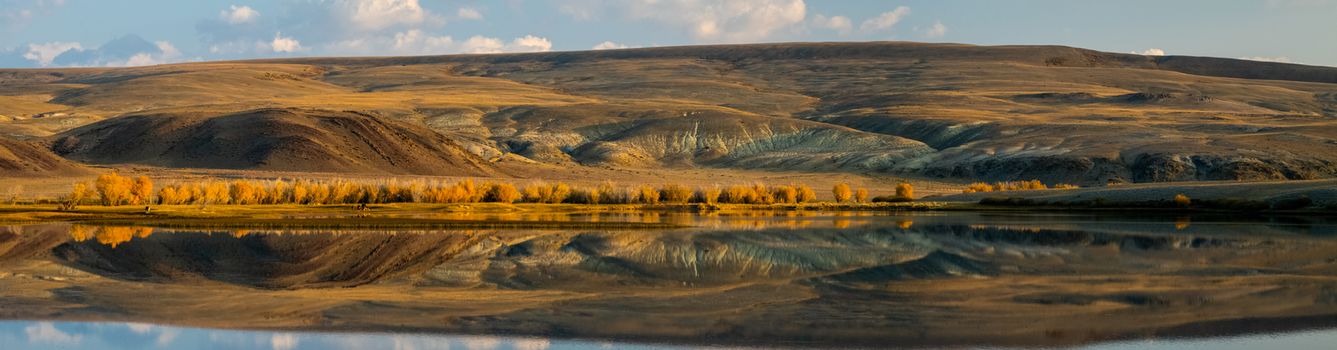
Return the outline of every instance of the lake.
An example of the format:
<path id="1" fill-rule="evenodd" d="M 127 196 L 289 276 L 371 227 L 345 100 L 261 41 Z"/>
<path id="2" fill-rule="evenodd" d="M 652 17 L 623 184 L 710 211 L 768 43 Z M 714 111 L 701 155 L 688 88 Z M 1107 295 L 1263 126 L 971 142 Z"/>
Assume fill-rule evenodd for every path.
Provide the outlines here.
<path id="1" fill-rule="evenodd" d="M 0 345 L 4 348 L 190 348 L 323 349 L 351 343 L 361 348 L 572 349 L 607 348 L 933 347 L 1252 348 L 1259 347 L 1322 348 L 1337 338 L 1337 218 L 1220 215 L 1170 216 L 1143 214 L 785 212 L 736 213 L 436 214 L 434 219 L 670 223 L 681 228 L 469 229 L 205 229 L 53 223 L 0 227 L 0 320 Z"/>

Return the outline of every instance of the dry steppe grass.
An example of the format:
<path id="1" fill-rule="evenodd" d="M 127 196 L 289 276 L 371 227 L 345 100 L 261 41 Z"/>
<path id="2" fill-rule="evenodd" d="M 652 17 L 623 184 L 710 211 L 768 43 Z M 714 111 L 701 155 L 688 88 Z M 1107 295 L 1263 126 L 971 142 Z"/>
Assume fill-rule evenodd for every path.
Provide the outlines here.
<path id="1" fill-rule="evenodd" d="M 94 164 L 129 164 L 238 170 L 271 169 L 353 173 L 446 174 L 465 172 L 475 157 L 502 169 L 506 161 L 563 169 L 734 169 L 770 172 L 835 172 L 887 176 L 1002 181 L 1038 179 L 1050 183 L 1104 184 L 1110 182 L 1314 179 L 1332 177 L 1337 168 L 1337 68 L 1192 57 L 1149 57 L 1052 46 L 983 46 L 883 42 L 875 43 L 804 43 L 678 47 L 590 52 L 366 58 L 322 58 L 196 63 L 113 69 L 1 70 L 0 75 L 0 131 L 6 136 L 57 145 L 78 140 L 90 146 L 74 150 L 56 147 L 56 153 Z M 200 120 L 273 111 L 333 119 L 348 112 L 395 124 L 385 142 L 368 143 L 372 136 L 344 133 L 326 124 L 307 125 L 293 139 L 330 149 L 352 144 L 374 145 L 361 151 L 321 153 L 321 162 L 284 157 L 285 148 L 269 137 L 228 144 L 225 151 L 155 128 L 124 128 L 132 117 Z M 387 164 L 358 158 L 388 149 L 413 148 L 422 130 L 431 130 L 455 145 L 435 157 L 451 161 L 432 169 L 391 158 Z M 214 124 L 208 135 L 252 133 L 248 123 Z M 234 157 L 199 157 L 217 152 L 247 155 Z M 146 148 L 139 145 L 145 139 L 159 145 Z"/>

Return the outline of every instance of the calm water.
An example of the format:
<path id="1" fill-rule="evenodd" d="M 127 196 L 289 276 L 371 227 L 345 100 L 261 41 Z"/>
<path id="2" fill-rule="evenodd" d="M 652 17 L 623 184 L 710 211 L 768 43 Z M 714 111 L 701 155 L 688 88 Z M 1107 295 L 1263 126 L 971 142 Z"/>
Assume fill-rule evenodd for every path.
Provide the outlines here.
<path id="1" fill-rule="evenodd" d="M 736 215 L 702 215 L 678 213 L 429 215 L 442 218 L 516 220 L 673 222 L 691 227 L 671 230 L 205 230 L 48 224 L 0 227 L 0 320 L 0 348 L 7 349 L 210 349 L 328 349 L 332 348 L 475 349 L 948 347 L 1141 349 L 1146 348 L 1330 348 L 1337 335 L 1337 221 L 1327 218 L 949 213 L 883 214 L 864 212 L 761 212 Z"/>
<path id="2" fill-rule="evenodd" d="M 556 340 L 541 338 L 497 337 L 489 336 L 449 336 L 416 334 L 280 332 L 243 331 L 188 328 L 131 323 L 20 322 L 22 321 L 0 322 L 0 344 L 6 349 L 128 349 L 261 349 L 284 350 L 313 349 L 469 349 L 473 350 L 612 349 L 740 349 L 745 347 L 655 345 L 605 341 Z M 1212 349 L 1216 350 L 1251 349 L 1332 349 L 1337 340 L 1337 331 L 1325 330 L 1244 336 L 1232 336 L 1202 339 L 1137 340 L 1085 346 L 1080 348 L 1106 350 L 1139 349 Z"/>

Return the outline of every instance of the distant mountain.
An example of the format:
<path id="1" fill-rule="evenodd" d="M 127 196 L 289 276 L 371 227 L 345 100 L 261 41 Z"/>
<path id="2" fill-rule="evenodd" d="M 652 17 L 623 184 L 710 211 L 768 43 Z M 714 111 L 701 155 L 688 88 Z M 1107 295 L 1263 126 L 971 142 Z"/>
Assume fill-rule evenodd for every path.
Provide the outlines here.
<path id="1" fill-rule="evenodd" d="M 696 46 L 552 53 L 364 58 L 310 58 L 198 63 L 116 69 L 0 70 L 0 91 L 47 103 L 24 108 L 0 106 L 0 115 L 31 115 L 46 108 L 71 113 L 66 117 L 0 123 L 0 132 L 51 139 L 62 154 L 91 163 L 136 163 L 186 167 L 269 168 L 278 163 L 248 156 L 202 161 L 209 154 L 248 154 L 297 137 L 371 146 L 347 152 L 323 152 L 321 162 L 284 161 L 284 169 L 346 172 L 465 173 L 489 167 L 476 161 L 514 158 L 572 167 L 590 166 L 652 169 L 700 167 L 784 171 L 828 171 L 992 180 L 1032 179 L 1084 183 L 1248 179 L 1305 179 L 1337 175 L 1337 68 L 1216 58 L 1119 54 L 1056 46 L 994 46 L 877 42 L 873 43 L 808 43 Z M 274 137 L 235 137 L 220 145 L 179 134 L 185 129 L 215 138 L 222 130 L 198 127 L 213 119 L 278 112 L 315 116 L 355 115 L 388 123 L 372 134 L 325 122 L 300 122 L 300 134 L 274 133 L 266 123 L 228 124 L 237 133 L 253 132 Z M 142 39 L 128 38 L 98 52 L 103 55 L 144 49 Z M 380 163 L 355 158 L 407 149 L 412 157 Z M 146 118 L 177 127 L 162 130 L 123 127 Z M 377 134 L 408 143 L 372 143 Z M 131 144 L 148 138 L 156 145 Z"/>

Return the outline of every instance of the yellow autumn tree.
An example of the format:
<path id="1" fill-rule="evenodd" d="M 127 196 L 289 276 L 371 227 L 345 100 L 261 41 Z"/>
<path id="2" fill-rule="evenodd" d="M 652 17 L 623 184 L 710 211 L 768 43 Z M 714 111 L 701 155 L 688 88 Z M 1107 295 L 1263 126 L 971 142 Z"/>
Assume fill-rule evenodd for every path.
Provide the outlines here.
<path id="1" fill-rule="evenodd" d="M 914 190 L 911 184 L 906 182 L 902 182 L 896 186 L 896 190 L 895 197 L 902 200 L 914 200 Z"/>
<path id="2" fill-rule="evenodd" d="M 661 194 L 665 203 L 685 203 L 691 200 L 694 192 L 690 187 L 679 184 L 666 184 L 661 190 Z"/>
<path id="3" fill-rule="evenodd" d="M 795 187 L 786 185 L 774 186 L 772 191 L 776 201 L 781 203 L 785 203 L 789 204 L 798 203 L 799 197 L 799 192 Z"/>
<path id="4" fill-rule="evenodd" d="M 153 191 L 154 185 L 151 179 L 145 176 L 140 176 L 135 179 L 131 185 L 129 202 L 136 205 L 143 204 L 151 204 L 152 202 Z"/>
<path id="5" fill-rule="evenodd" d="M 507 183 L 501 183 L 491 187 L 486 197 L 487 201 L 501 203 L 513 203 L 523 198 L 521 194 L 515 186 Z"/>
<path id="6" fill-rule="evenodd" d="M 869 198 L 869 191 L 865 188 L 860 188 L 855 191 L 854 200 L 859 203 L 867 203 Z"/>
<path id="7" fill-rule="evenodd" d="M 110 206 L 118 206 L 124 204 L 130 200 L 133 183 L 130 179 L 119 175 L 115 172 L 110 172 L 99 176 L 96 180 L 96 186 L 97 192 L 103 205 Z"/>
<path id="8" fill-rule="evenodd" d="M 851 189 L 849 185 L 845 183 L 839 183 L 833 186 L 832 192 L 834 199 L 837 203 L 842 203 L 847 202 L 851 199 L 852 193 Z"/>
<path id="9" fill-rule="evenodd" d="M 646 204 L 658 204 L 660 201 L 660 191 L 653 186 L 643 185 L 638 188 L 637 197 L 639 203 Z"/>
<path id="10" fill-rule="evenodd" d="M 795 187 L 798 192 L 798 203 L 805 203 L 812 202 L 816 200 L 816 195 L 814 190 L 805 184 L 800 184 Z"/>
<path id="11" fill-rule="evenodd" d="M 1173 202 L 1178 206 L 1182 208 L 1186 208 L 1190 206 L 1192 201 L 1189 197 L 1183 194 L 1176 194 L 1173 199 Z"/>
<path id="12" fill-rule="evenodd" d="M 70 196 L 70 200 L 75 204 L 81 204 L 97 195 L 96 191 L 87 184 L 82 182 L 74 184 Z"/>
<path id="13" fill-rule="evenodd" d="M 226 204 L 230 202 L 229 186 L 225 183 L 221 182 L 210 182 L 202 185 L 201 198 L 199 198 L 199 204 L 205 205 L 216 204 Z"/>
<path id="14" fill-rule="evenodd" d="M 699 201 L 703 203 L 710 204 L 714 204 L 718 203 L 721 194 L 721 190 L 717 187 L 711 187 L 713 188 L 706 189 L 699 191 Z"/>

